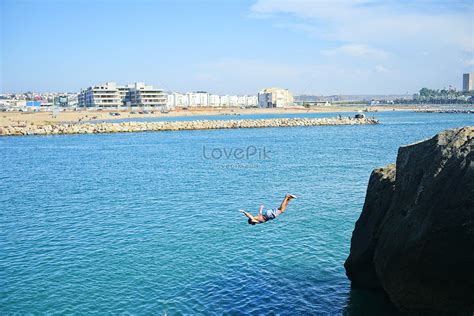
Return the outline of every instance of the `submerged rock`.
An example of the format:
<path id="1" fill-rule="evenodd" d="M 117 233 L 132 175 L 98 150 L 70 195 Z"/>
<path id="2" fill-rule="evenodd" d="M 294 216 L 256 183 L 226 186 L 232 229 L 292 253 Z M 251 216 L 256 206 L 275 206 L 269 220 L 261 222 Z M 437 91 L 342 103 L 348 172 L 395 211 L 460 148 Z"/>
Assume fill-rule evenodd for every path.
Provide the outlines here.
<path id="1" fill-rule="evenodd" d="M 411 311 L 474 312 L 474 126 L 460 129 L 447 130 L 428 140 L 399 148 L 396 166 L 390 165 L 385 168 L 374 170 L 370 178 L 363 210 L 353 232 L 350 254 L 345 263 L 346 273 L 355 286 L 383 289 L 400 309 Z"/>

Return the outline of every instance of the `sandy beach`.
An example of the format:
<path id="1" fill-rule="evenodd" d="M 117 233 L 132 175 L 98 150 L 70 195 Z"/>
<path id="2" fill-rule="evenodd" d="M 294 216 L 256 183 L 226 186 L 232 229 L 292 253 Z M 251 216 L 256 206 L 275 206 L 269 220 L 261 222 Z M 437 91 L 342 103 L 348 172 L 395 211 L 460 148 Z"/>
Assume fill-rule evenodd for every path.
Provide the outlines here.
<path id="1" fill-rule="evenodd" d="M 313 107 L 308 109 L 302 108 L 275 108 L 271 109 L 257 108 L 244 109 L 238 108 L 203 108 L 177 109 L 166 113 L 156 112 L 148 114 L 138 114 L 137 110 L 118 110 L 112 109 L 108 110 L 96 110 L 66 111 L 62 112 L 55 118 L 52 117 L 51 112 L 4 112 L 0 113 L 0 126 L 37 125 L 42 125 L 64 123 L 73 123 L 95 121 L 104 121 L 120 119 L 168 117 L 173 116 L 192 116 L 225 115 L 266 114 L 293 114 L 310 113 L 333 112 L 337 113 L 354 112 L 366 109 L 370 111 L 386 111 L 415 110 L 415 107 L 405 106 L 399 106 L 395 107 L 389 106 L 360 107 L 354 106 L 336 106 L 332 107 Z M 109 114 L 114 111 L 121 114 L 118 116 L 113 116 Z"/>

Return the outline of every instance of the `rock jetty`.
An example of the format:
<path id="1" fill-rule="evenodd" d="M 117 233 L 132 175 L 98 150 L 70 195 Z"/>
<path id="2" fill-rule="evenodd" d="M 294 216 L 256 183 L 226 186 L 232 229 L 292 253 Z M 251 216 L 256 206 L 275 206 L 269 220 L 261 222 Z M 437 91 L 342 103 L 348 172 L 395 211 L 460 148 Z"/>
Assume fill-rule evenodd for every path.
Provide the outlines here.
<path id="1" fill-rule="evenodd" d="M 346 273 L 354 286 L 383 289 L 394 303 L 403 311 L 416 314 L 433 313 L 451 314 L 464 313 L 471 315 L 474 310 L 474 126 L 444 131 L 428 140 L 399 148 L 396 164 L 392 164 L 373 171 L 370 177 L 364 206 L 352 235 L 350 254 L 345 263 Z"/>
<path id="2" fill-rule="evenodd" d="M 75 134 L 116 133 L 162 131 L 197 130 L 218 129 L 247 128 L 291 127 L 312 126 L 378 124 L 378 120 L 374 118 L 363 118 L 359 119 L 353 118 L 278 118 L 274 119 L 238 120 L 206 120 L 184 121 L 131 122 L 113 123 L 81 124 L 77 123 L 69 124 L 28 125 L 24 124 L 14 126 L 0 127 L 0 136 L 42 135 Z"/>
<path id="3" fill-rule="evenodd" d="M 413 112 L 420 113 L 439 113 L 458 114 L 474 114 L 474 109 L 418 109 Z"/>

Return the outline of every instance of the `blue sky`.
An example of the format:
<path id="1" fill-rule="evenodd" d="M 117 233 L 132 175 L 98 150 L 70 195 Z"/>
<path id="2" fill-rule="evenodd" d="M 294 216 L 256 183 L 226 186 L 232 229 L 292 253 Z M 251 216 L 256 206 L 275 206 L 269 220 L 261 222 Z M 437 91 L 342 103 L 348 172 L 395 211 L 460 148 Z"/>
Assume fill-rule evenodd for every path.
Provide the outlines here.
<path id="1" fill-rule="evenodd" d="M 359 0 L 349 1 L 271 0 L 187 1 L 37 0 L 1 0 L 1 41 L 0 92 L 39 91 L 78 91 L 83 87 L 107 81 L 115 81 L 122 84 L 140 81 L 172 91 L 190 91 L 203 90 L 220 94 L 256 94 L 262 87 L 279 86 L 288 88 L 296 94 L 391 94 L 414 93 L 423 87 L 442 88 L 451 85 L 460 90 L 463 72 L 474 72 L 474 4 L 470 1 L 375 1 Z"/>

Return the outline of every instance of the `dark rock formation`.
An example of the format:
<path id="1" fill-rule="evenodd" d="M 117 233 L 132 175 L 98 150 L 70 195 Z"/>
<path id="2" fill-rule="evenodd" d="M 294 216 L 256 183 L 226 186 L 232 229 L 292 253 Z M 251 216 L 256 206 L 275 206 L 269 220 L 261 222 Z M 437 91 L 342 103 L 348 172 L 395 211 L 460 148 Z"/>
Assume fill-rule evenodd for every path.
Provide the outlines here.
<path id="1" fill-rule="evenodd" d="M 370 178 L 364 208 L 353 233 L 350 254 L 345 263 L 346 273 L 355 286 L 383 289 L 400 309 L 409 311 L 474 312 L 474 126 L 460 129 L 447 130 L 428 140 L 399 148 L 396 166 L 390 165 L 385 168 L 374 170 Z"/>
<path id="2" fill-rule="evenodd" d="M 364 287 L 377 288 L 381 287 L 373 263 L 373 257 L 377 241 L 377 231 L 383 218 L 384 218 L 392 200 L 395 180 L 395 164 L 391 164 L 384 168 L 375 169 L 370 176 L 366 198 L 362 213 L 356 223 L 351 242 L 351 250 L 350 255 L 345 264 L 347 275 L 355 285 L 360 285 Z"/>

